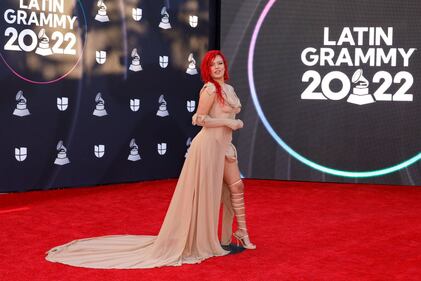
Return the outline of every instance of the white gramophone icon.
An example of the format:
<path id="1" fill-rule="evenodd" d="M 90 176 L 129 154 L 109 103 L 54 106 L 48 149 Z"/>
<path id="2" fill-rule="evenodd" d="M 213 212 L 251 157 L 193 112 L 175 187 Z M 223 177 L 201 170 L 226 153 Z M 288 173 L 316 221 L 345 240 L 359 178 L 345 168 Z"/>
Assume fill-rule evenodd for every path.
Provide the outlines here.
<path id="1" fill-rule="evenodd" d="M 16 107 L 13 113 L 13 115 L 17 116 L 22 117 L 29 115 L 30 115 L 30 113 L 27 107 L 27 99 L 23 96 L 23 92 L 21 89 L 16 95 L 16 99 L 17 103 Z"/>
<path id="2" fill-rule="evenodd" d="M 35 53 L 42 56 L 48 56 L 53 54 L 49 44 L 49 39 L 47 35 L 46 34 L 45 29 L 41 29 L 38 35 L 39 43 Z"/>
<path id="3" fill-rule="evenodd" d="M 100 22 L 108 22 L 109 20 L 109 18 L 107 14 L 107 7 L 104 2 L 103 0 L 99 0 L 97 3 L 97 5 L 99 8 L 96 16 L 95 19 L 96 20 Z"/>
<path id="4" fill-rule="evenodd" d="M 141 158 L 139 154 L 139 148 L 135 141 L 135 139 L 132 139 L 130 142 L 130 153 L 128 157 L 128 160 L 131 161 L 137 161 L 141 160 Z"/>
<path id="5" fill-rule="evenodd" d="M 131 54 L 132 60 L 131 64 L 129 68 L 129 70 L 136 72 L 142 71 L 142 67 L 140 63 L 140 57 L 138 53 L 136 48 L 134 48 Z"/>
<path id="6" fill-rule="evenodd" d="M 347 102 L 359 105 L 362 105 L 371 103 L 375 102 L 374 98 L 369 93 L 369 83 L 367 79 L 363 76 L 363 70 L 361 69 L 357 69 L 359 70 L 356 70 L 352 77 L 352 83 L 356 84 L 352 92 L 347 100 Z"/>
<path id="7" fill-rule="evenodd" d="M 192 53 L 191 52 L 188 58 L 189 65 L 186 71 L 186 73 L 190 75 L 194 75 L 198 74 L 198 72 L 196 68 L 196 60 L 194 58 Z"/>
<path id="8" fill-rule="evenodd" d="M 169 13 L 167 12 L 167 8 L 164 6 L 161 11 L 161 17 L 162 15 L 161 21 L 159 25 L 160 28 L 165 29 L 170 29 L 171 27 L 170 21 L 169 18 Z"/>
<path id="9" fill-rule="evenodd" d="M 164 95 L 162 95 L 159 97 L 159 101 L 160 105 L 156 115 L 160 117 L 164 117 L 169 116 L 169 113 L 167 109 L 167 103 L 164 98 Z"/>
<path id="10" fill-rule="evenodd" d="M 102 97 L 102 95 L 100 92 L 96 95 L 95 99 L 96 105 L 95 109 L 93 113 L 94 116 L 102 117 L 108 115 L 106 110 L 105 107 L 105 101 Z"/>
<path id="11" fill-rule="evenodd" d="M 59 165 L 65 165 L 69 163 L 70 163 L 70 161 L 67 156 L 67 150 L 65 146 L 64 147 L 63 142 L 61 139 L 58 143 L 56 148 L 58 152 L 57 156 L 55 160 L 54 164 Z"/>
<path id="12" fill-rule="evenodd" d="M 187 149 L 185 155 L 185 159 L 188 155 L 189 149 L 191 145 L 192 141 L 193 140 L 189 137 L 186 142 L 186 145 Z"/>
<path id="13" fill-rule="evenodd" d="M 196 28 L 198 24 L 198 16 L 192 15 L 190 15 L 189 18 L 189 23 L 191 27 Z"/>

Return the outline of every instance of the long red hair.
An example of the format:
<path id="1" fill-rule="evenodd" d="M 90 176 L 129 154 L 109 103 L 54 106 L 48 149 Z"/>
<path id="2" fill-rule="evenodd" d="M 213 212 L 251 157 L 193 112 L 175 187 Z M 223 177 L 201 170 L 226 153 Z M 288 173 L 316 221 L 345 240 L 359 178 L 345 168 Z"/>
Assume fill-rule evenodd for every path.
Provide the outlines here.
<path id="1" fill-rule="evenodd" d="M 229 78 L 228 68 L 228 64 L 226 59 L 222 52 L 218 50 L 209 50 L 205 55 L 202 61 L 201 66 L 201 76 L 204 83 L 206 83 L 210 82 L 214 84 L 216 88 L 216 92 L 218 100 L 223 103 L 224 99 L 222 93 L 222 89 L 221 85 L 212 78 L 210 68 L 211 68 L 211 64 L 213 61 L 217 56 L 221 56 L 222 59 L 224 63 L 225 68 L 224 77 L 224 81 L 228 80 Z"/>

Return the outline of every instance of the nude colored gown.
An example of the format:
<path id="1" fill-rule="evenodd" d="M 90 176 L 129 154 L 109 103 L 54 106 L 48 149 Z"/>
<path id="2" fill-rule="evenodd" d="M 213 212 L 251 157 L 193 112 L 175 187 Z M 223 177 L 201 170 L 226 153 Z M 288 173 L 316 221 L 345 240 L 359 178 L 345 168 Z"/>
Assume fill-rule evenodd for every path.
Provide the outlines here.
<path id="1" fill-rule="evenodd" d="M 178 266 L 185 263 L 190 264 L 199 263 L 203 260 L 213 256 L 222 256 L 230 253 L 221 248 L 217 233 L 219 213 L 221 202 L 221 198 L 224 203 L 224 213 L 222 235 L 222 244 L 229 244 L 231 237 L 233 214 L 228 188 L 223 182 L 224 159 L 236 159 L 235 147 L 231 144 L 232 136 L 232 130 L 226 127 L 207 128 L 203 127 L 192 142 L 163 223 L 157 236 L 135 235 L 115 235 L 98 237 L 76 240 L 49 250 L 46 257 L 48 261 L 89 268 L 119 268 L 123 269 L 136 268 L 148 268 L 164 266 Z M 232 87 L 226 84 L 225 98 L 226 102 L 222 106 L 216 99 L 208 115 L 214 118 L 235 118 L 235 114 L 240 111 L 241 104 Z M 215 85 L 208 83 L 203 87 L 210 87 L 214 91 Z"/>

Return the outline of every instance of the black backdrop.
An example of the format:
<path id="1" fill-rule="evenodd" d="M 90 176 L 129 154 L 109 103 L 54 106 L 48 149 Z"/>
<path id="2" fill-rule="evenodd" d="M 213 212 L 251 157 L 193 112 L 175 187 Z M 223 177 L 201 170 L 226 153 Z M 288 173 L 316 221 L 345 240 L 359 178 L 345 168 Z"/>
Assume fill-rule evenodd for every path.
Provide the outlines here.
<path id="1" fill-rule="evenodd" d="M 206 0 L 166 1 L 103 1 L 107 11 L 98 16 L 101 5 L 96 1 L 57 1 L 57 7 L 47 11 L 39 11 L 36 6 L 28 7 L 30 1 L 21 1 L 22 7 L 16 0 L 7 0 L 0 3 L 1 21 L 1 55 L 3 62 L 0 67 L 1 94 L 0 99 L 0 192 L 67 187 L 177 177 L 180 171 L 191 138 L 196 134 L 198 129 L 191 125 L 191 116 L 201 85 L 200 74 L 192 75 L 185 72 L 193 62 L 188 60 L 192 53 L 198 70 L 203 54 L 216 43 L 215 3 Z M 36 36 L 41 35 L 36 43 L 42 41 L 41 28 L 49 38 L 50 49 L 63 36 L 63 48 L 72 41 L 65 37 L 68 32 L 77 39 L 73 47 L 76 55 L 56 54 L 42 56 L 37 53 L 40 46 L 29 51 L 25 51 L 32 43 L 31 35 L 20 35 L 26 30 L 32 30 Z M 37 19 L 53 14 L 77 19 L 72 27 L 68 24 L 59 26 L 39 26 L 33 21 L 29 21 L 32 12 Z M 133 61 L 132 52 L 135 47 L 138 53 L 142 70 L 137 72 L 129 70 Z M 96 51 L 106 52 L 106 62 L 102 65 L 96 61 Z M 27 18 L 13 21 L 18 9 L 27 14 Z M 159 56 L 168 56 L 168 67 L 161 68 Z M 163 29 L 159 25 L 166 27 L 166 15 L 172 28 Z M 19 47 L 20 51 L 7 49 L 10 44 Z M 198 16 L 197 27 L 194 18 L 190 23 L 190 16 Z M 134 147 L 133 138 L 138 148 L 138 156 Z M 103 101 L 107 114 L 101 108 Z M 8 28 L 16 29 L 6 34 Z M 12 38 L 16 31 L 17 39 Z M 47 50 L 41 47 L 41 53 Z M 65 6 L 60 9 L 60 2 Z"/>

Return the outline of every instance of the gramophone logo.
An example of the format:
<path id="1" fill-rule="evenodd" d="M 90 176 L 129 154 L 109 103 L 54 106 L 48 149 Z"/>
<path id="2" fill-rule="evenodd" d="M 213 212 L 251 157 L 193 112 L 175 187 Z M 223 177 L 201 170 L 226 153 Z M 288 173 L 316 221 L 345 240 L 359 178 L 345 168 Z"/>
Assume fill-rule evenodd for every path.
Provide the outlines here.
<path id="1" fill-rule="evenodd" d="M 130 152 L 128 158 L 129 161 L 133 161 L 133 162 L 141 160 L 141 158 L 139 154 L 139 148 L 137 144 L 136 143 L 135 139 L 132 139 L 130 142 Z"/>
<path id="2" fill-rule="evenodd" d="M 165 155 L 167 151 L 167 143 L 161 143 L 157 144 L 157 150 L 160 156 L 161 155 Z"/>
<path id="3" fill-rule="evenodd" d="M 186 147 L 187 147 L 185 155 L 185 159 L 188 155 L 189 149 L 191 145 L 192 140 L 191 139 L 190 137 L 189 137 L 186 142 Z"/>
<path id="4" fill-rule="evenodd" d="M 167 56 L 159 56 L 159 63 L 161 68 L 166 68 L 168 66 L 169 62 L 169 57 Z"/>
<path id="5" fill-rule="evenodd" d="M 189 18 L 189 23 L 191 27 L 196 28 L 198 25 L 198 16 L 192 15 L 190 15 Z"/>
<path id="6" fill-rule="evenodd" d="M 135 47 L 132 51 L 131 55 L 132 59 L 131 66 L 130 64 L 129 70 L 132 71 L 137 72 L 142 71 L 142 67 L 140 63 L 140 57 L 138 53 L 136 48 Z"/>
<path id="7" fill-rule="evenodd" d="M 100 22 L 108 22 L 109 20 L 109 18 L 107 14 L 107 7 L 104 2 L 103 0 L 99 0 L 97 3 L 97 7 L 99 8 L 96 16 L 95 19 L 96 20 Z"/>
<path id="8" fill-rule="evenodd" d="M 189 61 L 188 69 L 187 67 L 186 73 L 190 75 L 194 75 L 198 74 L 198 72 L 196 68 L 196 60 L 194 58 L 192 53 L 191 53 L 188 58 L 188 63 Z"/>
<path id="9" fill-rule="evenodd" d="M 142 17 L 143 12 L 142 9 L 138 8 L 133 8 L 132 11 L 132 16 L 135 21 L 140 21 Z"/>
<path id="10" fill-rule="evenodd" d="M 189 100 L 191 101 L 187 101 L 187 108 L 188 112 L 194 112 L 196 107 L 196 102 L 193 100 Z"/>
<path id="11" fill-rule="evenodd" d="M 65 165 L 70 163 L 70 161 L 67 156 L 67 150 L 65 146 L 64 147 L 63 142 L 61 139 L 58 143 L 56 148 L 58 152 L 54 164 L 59 165 Z"/>
<path id="12" fill-rule="evenodd" d="M 165 100 L 164 95 L 162 95 L 159 97 L 159 101 L 160 105 L 156 115 L 160 117 L 165 117 L 169 116 L 169 113 L 167 109 L 167 102 Z"/>
<path id="13" fill-rule="evenodd" d="M 18 162 L 22 162 L 26 160 L 28 152 L 27 148 L 25 147 L 21 147 L 19 148 L 15 148 L 15 158 Z"/>
<path id="14" fill-rule="evenodd" d="M 135 112 L 139 111 L 140 107 L 140 100 L 138 99 L 130 99 L 130 109 L 134 112 Z"/>
<path id="15" fill-rule="evenodd" d="M 161 11 L 161 17 L 162 15 L 161 21 L 159 25 L 160 28 L 165 29 L 170 29 L 171 27 L 170 21 L 169 18 L 169 13 L 167 12 L 167 8 L 164 6 Z"/>
<path id="16" fill-rule="evenodd" d="M 96 51 L 96 62 L 101 65 L 105 63 L 107 59 L 107 55 L 106 51 Z"/>
<path id="17" fill-rule="evenodd" d="M 57 107 L 59 110 L 60 111 L 66 111 L 68 108 L 69 102 L 68 97 L 60 97 L 58 98 L 57 99 Z"/>
<path id="18" fill-rule="evenodd" d="M 369 82 L 363 75 L 363 69 L 359 69 L 353 74 L 352 79 L 352 83 L 355 85 L 352 92 L 347 100 L 347 102 L 359 105 L 369 104 L 370 103 L 374 103 L 375 101 L 372 95 L 369 94 Z"/>
<path id="19" fill-rule="evenodd" d="M 43 56 L 49 56 L 53 54 L 49 44 L 50 41 L 47 35 L 46 34 L 45 29 L 42 28 L 39 33 L 38 36 L 39 42 L 38 47 L 35 52 L 37 54 Z"/>
<path id="20" fill-rule="evenodd" d="M 95 109 L 93 113 L 94 116 L 101 117 L 108 115 L 108 114 L 105 108 L 105 102 L 103 98 L 101 93 L 98 93 L 95 98 L 96 105 Z"/>
<path id="21" fill-rule="evenodd" d="M 16 107 L 13 113 L 13 115 L 20 117 L 24 117 L 30 115 L 30 113 L 27 107 L 27 100 L 23 95 L 23 91 L 20 90 L 17 94 L 16 96 L 16 100 L 17 102 Z"/>
<path id="22" fill-rule="evenodd" d="M 101 145 L 102 144 L 98 145 L 95 145 L 94 148 L 94 153 L 97 158 L 102 158 L 104 156 L 105 152 L 105 145 Z"/>

